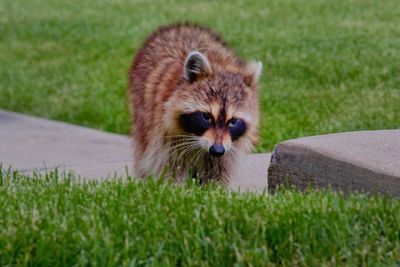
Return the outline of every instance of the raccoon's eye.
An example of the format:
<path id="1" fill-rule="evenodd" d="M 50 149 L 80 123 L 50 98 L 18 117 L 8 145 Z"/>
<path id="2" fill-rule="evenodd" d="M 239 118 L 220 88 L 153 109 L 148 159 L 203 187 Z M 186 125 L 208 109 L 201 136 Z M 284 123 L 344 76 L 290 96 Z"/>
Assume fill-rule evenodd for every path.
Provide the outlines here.
<path id="1" fill-rule="evenodd" d="M 232 140 L 233 141 L 237 140 L 240 137 L 246 132 L 247 126 L 244 120 L 240 119 L 232 118 L 228 123 L 228 130 L 231 136 Z"/>
<path id="2" fill-rule="evenodd" d="M 231 118 L 233 119 L 229 120 L 228 125 L 228 127 L 234 127 L 238 124 L 239 120 L 235 118 Z"/>
<path id="3" fill-rule="evenodd" d="M 212 123 L 212 119 L 211 114 L 203 112 L 192 112 L 194 113 L 182 114 L 179 118 L 179 123 L 183 130 L 187 131 L 186 132 L 194 134 L 200 136 L 202 135 L 208 130 Z"/>
<path id="4" fill-rule="evenodd" d="M 209 123 L 211 123 L 212 120 L 211 115 L 211 114 L 206 112 L 202 112 L 201 114 L 201 118 L 205 121 Z"/>

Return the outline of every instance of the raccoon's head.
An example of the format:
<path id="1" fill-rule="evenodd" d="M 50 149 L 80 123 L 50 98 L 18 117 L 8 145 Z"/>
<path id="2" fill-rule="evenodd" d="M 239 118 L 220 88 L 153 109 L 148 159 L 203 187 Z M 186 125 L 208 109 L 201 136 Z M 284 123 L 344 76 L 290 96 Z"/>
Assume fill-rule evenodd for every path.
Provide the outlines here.
<path id="1" fill-rule="evenodd" d="M 166 110 L 171 111 L 165 122 L 171 127 L 169 132 L 182 137 L 183 142 L 187 142 L 193 150 L 197 149 L 208 153 L 214 157 L 220 157 L 228 153 L 248 152 L 258 139 L 258 132 L 257 132 L 259 117 L 257 90 L 257 83 L 263 66 L 258 62 L 243 63 L 241 68 L 231 69 L 218 66 L 212 66 L 204 54 L 194 50 L 187 56 L 183 68 L 183 77 L 177 89 L 168 102 Z"/>

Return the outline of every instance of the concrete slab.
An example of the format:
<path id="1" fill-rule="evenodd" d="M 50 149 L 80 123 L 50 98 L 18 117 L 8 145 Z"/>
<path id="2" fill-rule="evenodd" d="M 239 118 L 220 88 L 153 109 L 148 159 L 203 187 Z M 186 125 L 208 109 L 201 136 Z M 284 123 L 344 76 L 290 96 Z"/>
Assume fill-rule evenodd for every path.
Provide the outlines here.
<path id="1" fill-rule="evenodd" d="M 242 191 L 259 192 L 268 191 L 268 180 L 267 173 L 271 155 L 270 153 L 261 153 L 259 154 L 254 154 L 245 156 L 241 161 L 241 164 L 237 171 L 237 175 L 233 176 L 228 187 L 235 191 Z"/>
<path id="2" fill-rule="evenodd" d="M 126 168 L 130 168 L 132 164 L 131 149 L 131 140 L 126 136 L 103 132 L 88 128 L 29 116 L 0 110 L 0 160 L 3 164 L 3 168 L 11 166 L 23 173 L 31 173 L 35 171 L 51 170 L 57 168 L 62 171 L 72 172 L 88 179 L 97 179 L 109 177 L 126 175 Z M 230 188 L 234 190 L 247 191 L 261 191 L 267 188 L 267 180 L 266 176 L 270 154 L 257 154 L 247 156 L 241 160 L 243 164 L 237 177 L 233 177 Z"/>
<path id="3" fill-rule="evenodd" d="M 130 140 L 125 136 L 103 132 L 92 129 L 54 121 L 47 120 L 5 111 L 0 111 L 0 161 L 5 166 L 10 165 L 22 172 L 26 173 L 39 170 L 52 169 L 57 168 L 68 171 L 73 170 L 77 173 L 88 178 L 104 177 L 112 175 L 116 172 L 120 175 L 125 175 L 125 165 L 130 166 L 132 162 L 130 152 Z"/>
<path id="4" fill-rule="evenodd" d="M 363 191 L 377 193 L 382 193 L 394 196 L 400 196 L 400 130 L 384 130 L 380 131 L 366 131 L 341 133 L 309 137 L 286 141 L 277 145 L 274 150 L 268 172 L 270 190 L 274 189 L 277 185 L 287 183 L 295 185 L 302 189 L 311 184 L 317 187 L 329 187 L 346 191 Z"/>

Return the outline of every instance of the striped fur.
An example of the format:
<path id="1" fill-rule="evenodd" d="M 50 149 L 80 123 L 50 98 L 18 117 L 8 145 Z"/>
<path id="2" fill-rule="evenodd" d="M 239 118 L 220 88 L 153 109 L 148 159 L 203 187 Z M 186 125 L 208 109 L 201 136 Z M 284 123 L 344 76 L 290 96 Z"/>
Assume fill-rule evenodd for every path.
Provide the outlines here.
<path id="1" fill-rule="evenodd" d="M 257 85 L 262 65 L 253 61 L 247 63 L 238 58 L 220 37 L 208 29 L 195 25 L 185 23 L 161 27 L 149 37 L 134 59 L 129 75 L 129 93 L 133 124 L 132 133 L 134 148 L 134 171 L 136 176 L 143 178 L 153 174 L 157 175 L 167 168 L 169 174 L 179 182 L 184 181 L 190 171 L 204 182 L 212 180 L 226 184 L 238 163 L 236 159 L 239 153 L 247 153 L 257 141 L 259 115 Z M 185 131 L 181 124 L 181 115 L 195 112 L 206 112 L 211 114 L 212 126 L 199 136 Z M 195 65 L 194 80 L 189 79 L 185 69 L 189 56 L 194 54 L 204 58 L 203 65 Z M 232 118 L 241 118 L 247 130 L 233 141 L 230 130 Z M 224 145 L 226 152 L 222 157 L 215 158 L 209 154 L 210 147 L 216 143 Z"/>

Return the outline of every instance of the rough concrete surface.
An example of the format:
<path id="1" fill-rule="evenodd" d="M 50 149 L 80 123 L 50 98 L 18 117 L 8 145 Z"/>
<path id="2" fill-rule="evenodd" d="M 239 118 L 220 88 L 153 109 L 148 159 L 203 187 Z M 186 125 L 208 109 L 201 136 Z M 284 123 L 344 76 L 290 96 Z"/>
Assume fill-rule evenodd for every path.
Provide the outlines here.
<path id="1" fill-rule="evenodd" d="M 277 145 L 274 150 L 268 172 L 269 184 L 269 189 L 273 190 L 278 184 L 292 184 L 302 189 L 311 184 L 317 187 L 329 187 L 346 191 L 362 191 L 387 194 L 394 196 L 400 196 L 400 130 L 382 130 L 380 131 L 365 131 L 341 133 L 309 137 L 286 141 Z"/>
<path id="2" fill-rule="evenodd" d="M 23 173 L 31 173 L 35 171 L 51 170 L 57 168 L 61 171 L 72 172 L 85 178 L 94 179 L 111 177 L 115 175 L 126 176 L 126 168 L 130 169 L 132 165 L 131 148 L 131 140 L 126 136 L 103 132 L 88 128 L 29 116 L 6 111 L 0 110 L 0 161 L 3 165 L 3 169 L 9 166 Z M 246 156 L 241 160 L 242 164 L 237 176 L 233 177 L 230 188 L 234 190 L 247 191 L 261 191 L 267 188 L 267 172 L 270 154 L 257 154 Z"/>
<path id="3" fill-rule="evenodd" d="M 249 155 L 242 157 L 240 167 L 238 167 L 237 174 L 231 179 L 229 187 L 236 191 L 247 191 L 258 192 L 267 191 L 268 187 L 268 179 L 266 174 L 267 172 L 271 156 L 271 153 L 262 153 Z"/>
<path id="4" fill-rule="evenodd" d="M 74 171 L 79 174 L 88 178 L 94 178 L 99 176 L 104 177 L 112 175 L 116 172 L 121 175 L 125 174 L 125 166 L 129 166 L 132 164 L 130 148 L 131 146 L 130 141 L 127 137 L 115 134 L 106 133 L 88 128 L 62 123 L 4 111 L 0 111 L 0 161 L 3 162 L 3 167 L 10 165 L 22 172 L 29 172 L 48 169 L 49 170 L 57 168 L 62 171 Z"/>

